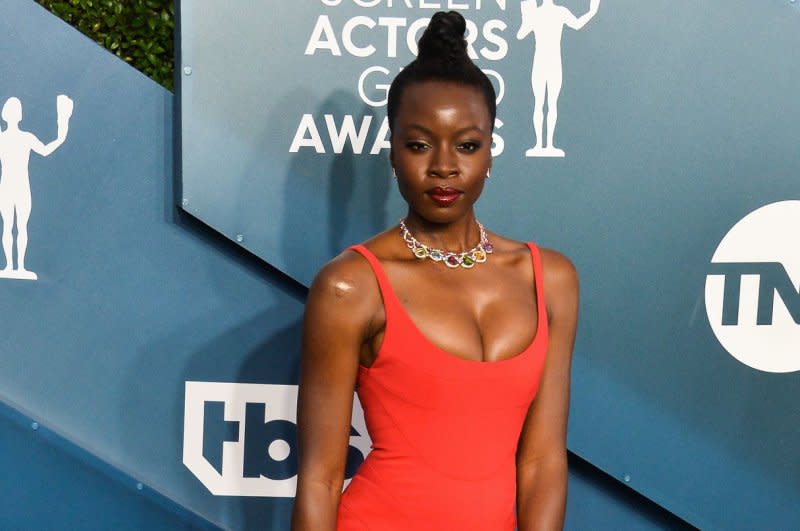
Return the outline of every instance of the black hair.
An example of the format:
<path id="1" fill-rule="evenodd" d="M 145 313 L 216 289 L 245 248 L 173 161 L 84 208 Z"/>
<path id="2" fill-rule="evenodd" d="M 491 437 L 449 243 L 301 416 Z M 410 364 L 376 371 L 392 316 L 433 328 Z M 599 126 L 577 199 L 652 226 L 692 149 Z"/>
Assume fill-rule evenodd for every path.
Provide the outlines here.
<path id="1" fill-rule="evenodd" d="M 478 88 L 484 97 L 491 120 L 490 127 L 493 128 L 496 115 L 496 96 L 494 88 L 486 74 L 475 65 L 468 55 L 465 37 L 466 22 L 462 15 L 454 11 L 435 13 L 419 41 L 417 58 L 403 69 L 393 80 L 388 93 L 387 112 L 389 129 L 393 132 L 395 119 L 403 93 L 409 85 L 429 81 L 438 81 L 453 82 Z"/>

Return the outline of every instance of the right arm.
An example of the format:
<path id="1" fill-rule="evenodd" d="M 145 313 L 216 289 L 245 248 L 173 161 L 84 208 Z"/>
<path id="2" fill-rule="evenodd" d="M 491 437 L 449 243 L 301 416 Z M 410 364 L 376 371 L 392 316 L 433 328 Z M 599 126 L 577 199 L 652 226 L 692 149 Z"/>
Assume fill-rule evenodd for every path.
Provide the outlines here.
<path id="1" fill-rule="evenodd" d="M 316 277 L 310 289 L 304 316 L 297 417 L 299 454 L 298 481 L 292 520 L 292 531 L 335 531 L 349 442 L 353 399 L 361 349 L 370 336 L 370 324 L 379 300 L 368 264 L 354 253 L 345 253 L 325 266 Z"/>

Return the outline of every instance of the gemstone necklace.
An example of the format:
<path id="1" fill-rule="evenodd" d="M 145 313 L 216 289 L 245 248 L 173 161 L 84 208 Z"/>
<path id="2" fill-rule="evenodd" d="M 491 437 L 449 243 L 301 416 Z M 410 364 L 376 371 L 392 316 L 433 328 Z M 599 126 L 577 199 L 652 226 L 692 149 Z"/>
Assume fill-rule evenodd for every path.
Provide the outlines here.
<path id="1" fill-rule="evenodd" d="M 467 251 L 458 253 L 437 249 L 431 248 L 420 242 L 414 237 L 405 225 L 405 219 L 401 219 L 399 223 L 401 235 L 406 244 L 417 259 L 423 259 L 428 258 L 435 262 L 443 262 L 447 267 L 452 268 L 462 267 L 468 269 L 473 267 L 477 263 L 482 263 L 487 260 L 487 256 L 493 252 L 493 246 L 489 241 L 485 230 L 482 224 L 476 220 L 480 234 L 480 240 L 477 246 Z"/>

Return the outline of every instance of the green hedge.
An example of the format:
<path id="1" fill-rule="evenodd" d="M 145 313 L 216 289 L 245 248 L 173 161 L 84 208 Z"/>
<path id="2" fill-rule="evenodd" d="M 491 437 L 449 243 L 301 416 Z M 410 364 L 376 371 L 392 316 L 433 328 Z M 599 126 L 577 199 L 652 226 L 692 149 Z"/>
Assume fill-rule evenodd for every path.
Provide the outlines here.
<path id="1" fill-rule="evenodd" d="M 95 41 L 168 89 L 173 90 L 173 53 L 174 7 L 173 0 L 35 0 L 40 4 L 91 38 Z"/>

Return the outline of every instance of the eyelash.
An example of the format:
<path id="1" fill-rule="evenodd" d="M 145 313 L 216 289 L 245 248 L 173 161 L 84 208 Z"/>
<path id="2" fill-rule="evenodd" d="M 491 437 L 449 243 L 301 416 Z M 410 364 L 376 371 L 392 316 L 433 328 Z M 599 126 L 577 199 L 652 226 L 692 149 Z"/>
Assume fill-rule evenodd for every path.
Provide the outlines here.
<path id="1" fill-rule="evenodd" d="M 467 153 L 472 153 L 480 149 L 481 144 L 477 142 L 470 141 L 462 143 L 457 146 L 458 149 Z M 428 144 L 421 142 L 417 142 L 413 141 L 406 144 L 407 148 L 414 152 L 418 152 L 431 148 Z"/>
<path id="2" fill-rule="evenodd" d="M 411 151 L 416 152 L 423 151 L 423 150 L 428 148 L 429 146 L 422 142 L 411 141 L 413 142 L 408 142 L 406 145 Z"/>

